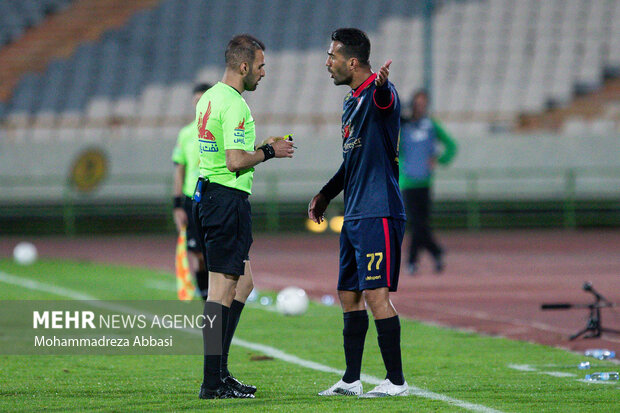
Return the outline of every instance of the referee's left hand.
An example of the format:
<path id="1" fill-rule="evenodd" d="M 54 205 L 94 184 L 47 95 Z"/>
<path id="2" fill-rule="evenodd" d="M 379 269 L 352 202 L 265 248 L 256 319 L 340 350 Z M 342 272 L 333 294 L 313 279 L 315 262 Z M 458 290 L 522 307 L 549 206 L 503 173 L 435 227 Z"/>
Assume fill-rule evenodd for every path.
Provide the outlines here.
<path id="1" fill-rule="evenodd" d="M 292 141 L 285 140 L 281 139 L 277 139 L 271 144 L 275 152 L 275 158 L 293 158 L 294 149 Z"/>
<path id="2" fill-rule="evenodd" d="M 379 70 L 377 73 L 377 76 L 375 80 L 375 85 L 378 87 L 382 86 L 387 80 L 389 75 L 389 67 L 393 61 L 389 58 Z"/>

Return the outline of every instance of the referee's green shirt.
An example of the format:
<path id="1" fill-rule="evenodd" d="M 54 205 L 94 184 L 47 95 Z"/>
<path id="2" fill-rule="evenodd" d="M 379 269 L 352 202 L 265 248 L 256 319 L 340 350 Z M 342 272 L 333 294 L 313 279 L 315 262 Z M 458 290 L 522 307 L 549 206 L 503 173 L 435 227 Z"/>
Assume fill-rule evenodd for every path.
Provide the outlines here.
<path id="1" fill-rule="evenodd" d="M 172 154 L 172 162 L 185 166 L 185 176 L 182 191 L 187 197 L 192 197 L 199 174 L 199 152 L 196 128 L 195 123 L 192 122 L 181 129 L 178 135 L 177 141 Z"/>
<path id="2" fill-rule="evenodd" d="M 207 177 L 212 182 L 246 192 L 251 194 L 254 168 L 238 172 L 232 172 L 227 169 L 225 150 L 230 149 L 239 149 L 247 151 L 254 151 L 255 137 L 255 125 L 249 107 L 239 92 L 232 87 L 221 82 L 217 84 L 205 92 L 199 101 L 196 108 L 196 126 L 198 131 L 199 153 L 200 162 L 199 166 L 201 175 Z"/>

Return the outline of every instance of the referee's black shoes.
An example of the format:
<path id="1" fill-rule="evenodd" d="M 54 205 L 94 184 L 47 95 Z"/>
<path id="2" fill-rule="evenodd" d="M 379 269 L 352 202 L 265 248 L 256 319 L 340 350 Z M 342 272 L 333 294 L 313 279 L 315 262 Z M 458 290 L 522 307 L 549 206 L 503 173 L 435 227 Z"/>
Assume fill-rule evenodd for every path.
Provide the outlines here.
<path id="1" fill-rule="evenodd" d="M 256 386 L 245 384 L 240 381 L 234 377 L 230 374 L 223 379 L 224 383 L 228 385 L 233 389 L 239 392 L 243 393 L 252 394 L 252 395 L 256 392 L 257 388 Z"/>
<path id="2" fill-rule="evenodd" d="M 254 394 L 248 393 L 243 393 L 236 390 L 226 383 L 222 383 L 218 388 L 213 390 L 209 389 L 202 384 L 199 394 L 199 399 L 220 399 L 243 398 L 255 398 Z"/>

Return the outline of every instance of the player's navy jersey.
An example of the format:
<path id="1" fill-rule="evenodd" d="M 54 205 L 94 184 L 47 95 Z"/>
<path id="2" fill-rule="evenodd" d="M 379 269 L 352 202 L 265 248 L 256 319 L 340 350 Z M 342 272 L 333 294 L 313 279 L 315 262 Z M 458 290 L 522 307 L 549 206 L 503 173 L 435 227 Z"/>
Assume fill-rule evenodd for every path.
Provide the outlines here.
<path id="1" fill-rule="evenodd" d="M 373 74 L 361 85 L 347 94 L 344 100 L 342 117 L 343 163 L 339 171 L 321 191 L 330 199 L 344 188 L 345 221 L 365 218 L 390 217 L 397 219 L 406 219 L 403 202 L 398 183 L 398 154 L 400 119 L 400 102 L 394 85 L 389 82 L 381 87 L 382 91 L 389 88 L 391 101 L 384 107 L 380 107 L 375 100 L 376 87 L 374 82 L 377 75 Z"/>

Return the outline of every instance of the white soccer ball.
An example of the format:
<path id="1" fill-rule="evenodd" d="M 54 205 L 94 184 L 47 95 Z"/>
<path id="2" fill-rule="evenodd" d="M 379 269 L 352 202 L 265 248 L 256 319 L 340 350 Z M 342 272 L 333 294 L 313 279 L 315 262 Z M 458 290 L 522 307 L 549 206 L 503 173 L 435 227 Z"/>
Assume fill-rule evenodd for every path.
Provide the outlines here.
<path id="1" fill-rule="evenodd" d="M 38 253 L 36 247 L 32 243 L 26 242 L 21 242 L 16 245 L 13 251 L 13 256 L 16 262 L 21 265 L 29 265 L 34 263 L 38 257 Z"/>
<path id="2" fill-rule="evenodd" d="M 277 296 L 276 305 L 277 310 L 282 314 L 287 315 L 302 315 L 307 311 L 309 300 L 304 290 L 297 287 L 287 287 L 279 292 Z"/>

